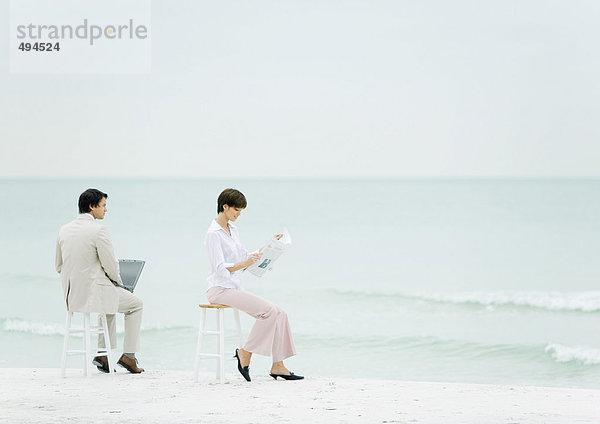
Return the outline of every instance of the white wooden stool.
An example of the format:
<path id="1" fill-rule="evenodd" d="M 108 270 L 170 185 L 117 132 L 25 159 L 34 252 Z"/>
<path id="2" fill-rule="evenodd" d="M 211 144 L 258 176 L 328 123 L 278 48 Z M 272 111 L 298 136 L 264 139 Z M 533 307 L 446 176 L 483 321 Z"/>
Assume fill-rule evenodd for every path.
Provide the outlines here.
<path id="1" fill-rule="evenodd" d="M 74 312 L 67 311 L 65 331 L 61 364 L 61 376 L 65 378 L 66 372 L 66 360 L 68 355 L 84 354 L 84 374 L 89 378 L 92 373 L 92 361 L 95 356 L 106 356 L 108 362 L 108 366 L 111 374 L 115 373 L 114 365 L 111 359 L 110 352 L 111 348 L 107 322 L 105 314 L 98 314 L 101 320 L 101 325 L 91 325 L 90 320 L 90 313 L 82 313 L 83 317 L 83 326 L 79 327 L 71 328 L 71 323 Z M 68 350 L 70 334 L 83 333 L 83 350 Z M 91 334 L 104 334 L 105 348 L 92 348 L 91 339 Z"/>
<path id="2" fill-rule="evenodd" d="M 230 338 L 235 337 L 239 339 L 239 346 L 241 347 L 243 343 L 243 339 L 238 310 L 225 305 L 215 304 L 200 304 L 201 311 L 201 315 L 196 354 L 195 360 L 194 379 L 198 382 L 200 359 L 217 359 L 216 373 L 216 377 L 221 384 L 225 382 L 224 375 L 225 349 L 224 343 L 226 338 Z M 202 353 L 202 348 L 203 336 L 212 335 L 218 336 L 217 347 L 217 353 Z M 226 334 L 224 322 L 224 309 L 232 309 L 234 314 L 236 329 L 232 334 Z M 206 313 L 207 309 L 216 310 L 217 314 L 216 321 L 217 330 L 205 330 L 206 320 Z"/>

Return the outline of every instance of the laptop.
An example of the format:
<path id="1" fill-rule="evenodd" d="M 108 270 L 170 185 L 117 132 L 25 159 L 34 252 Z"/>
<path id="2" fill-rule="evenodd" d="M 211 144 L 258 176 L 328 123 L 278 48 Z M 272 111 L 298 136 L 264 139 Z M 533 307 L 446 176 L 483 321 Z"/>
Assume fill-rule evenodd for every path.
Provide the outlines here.
<path id="1" fill-rule="evenodd" d="M 123 259 L 119 259 L 120 275 L 125 289 L 133 293 L 136 286 L 141 273 L 145 264 L 145 261 L 141 260 Z"/>

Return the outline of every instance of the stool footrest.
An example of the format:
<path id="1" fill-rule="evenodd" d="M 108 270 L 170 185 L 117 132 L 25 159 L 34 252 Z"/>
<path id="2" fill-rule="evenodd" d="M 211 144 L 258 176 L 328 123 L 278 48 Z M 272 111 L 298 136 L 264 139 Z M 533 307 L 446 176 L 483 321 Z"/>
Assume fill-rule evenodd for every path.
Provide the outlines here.
<path id="1" fill-rule="evenodd" d="M 95 357 L 106 357 L 108 362 L 108 367 L 112 370 L 109 374 L 114 375 L 114 364 L 111 357 L 108 325 L 105 313 L 98 313 L 98 317 L 99 325 L 92 325 L 91 320 L 91 313 L 85 312 L 77 312 L 67 311 L 67 316 L 63 341 L 63 347 L 61 363 L 61 376 L 66 378 L 66 362 L 68 357 L 76 355 L 84 355 L 83 368 L 86 377 L 90 377 L 94 368 L 92 358 Z M 83 339 L 83 349 L 68 349 L 69 345 L 69 337 L 76 336 Z M 90 336 L 103 336 L 106 341 L 105 347 L 94 347 Z M 83 316 L 83 325 L 77 326 L 72 326 L 72 320 L 75 313 L 81 313 Z"/>
<path id="2" fill-rule="evenodd" d="M 235 361 L 232 352 L 225 348 L 225 340 L 233 338 L 238 340 L 238 346 L 243 345 L 243 336 L 240 323 L 239 312 L 237 309 L 220 305 L 201 305 L 202 311 L 199 329 L 194 371 L 194 379 L 198 383 L 199 369 L 199 364 L 201 360 L 208 359 L 216 360 L 216 375 L 221 384 L 225 382 L 225 371 L 224 364 L 226 360 Z M 203 340 L 205 336 L 217 336 L 217 352 L 213 353 L 202 353 Z M 216 319 L 216 330 L 212 329 L 206 329 L 206 311 L 210 309 L 216 310 L 217 314 Z M 235 329 L 227 329 L 224 320 L 224 309 L 232 309 L 234 313 L 235 323 Z"/>
<path id="3" fill-rule="evenodd" d="M 84 333 L 86 329 L 82 328 L 73 328 L 69 330 L 69 333 Z M 91 333 L 96 333 L 103 332 L 103 328 L 100 328 L 96 327 L 94 328 L 90 328 L 89 331 Z"/>
<path id="4" fill-rule="evenodd" d="M 199 357 L 195 359 L 202 360 L 216 359 L 214 358 L 216 357 Z M 238 360 L 234 357 L 228 358 L 230 357 L 226 357 L 225 360 L 226 361 L 236 361 Z M 212 354 L 214 355 L 219 356 L 218 354 Z"/>
<path id="5" fill-rule="evenodd" d="M 202 330 L 202 334 L 205 335 L 217 335 L 217 336 L 221 333 L 218 331 L 206 330 Z M 236 334 L 228 334 L 223 337 L 227 338 L 238 338 L 242 335 L 238 333 Z"/>
<path id="6" fill-rule="evenodd" d="M 198 355 L 199 358 L 206 358 L 204 359 L 213 358 L 219 358 L 222 356 L 219 354 L 203 353 Z"/>

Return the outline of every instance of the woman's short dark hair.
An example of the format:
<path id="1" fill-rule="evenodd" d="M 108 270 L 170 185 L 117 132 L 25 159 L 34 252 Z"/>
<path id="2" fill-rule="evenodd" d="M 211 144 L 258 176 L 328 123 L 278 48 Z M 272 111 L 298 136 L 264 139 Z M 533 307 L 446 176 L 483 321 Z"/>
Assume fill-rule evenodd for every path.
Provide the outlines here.
<path id="1" fill-rule="evenodd" d="M 224 212 L 223 206 L 227 205 L 231 207 L 244 209 L 247 205 L 246 197 L 239 191 L 235 189 L 229 188 L 224 190 L 221 193 L 218 198 L 218 202 L 217 213 Z"/>
<path id="2" fill-rule="evenodd" d="M 88 189 L 80 195 L 78 203 L 80 213 L 86 213 L 90 212 L 92 207 L 97 207 L 103 198 L 108 198 L 108 195 L 96 189 Z"/>

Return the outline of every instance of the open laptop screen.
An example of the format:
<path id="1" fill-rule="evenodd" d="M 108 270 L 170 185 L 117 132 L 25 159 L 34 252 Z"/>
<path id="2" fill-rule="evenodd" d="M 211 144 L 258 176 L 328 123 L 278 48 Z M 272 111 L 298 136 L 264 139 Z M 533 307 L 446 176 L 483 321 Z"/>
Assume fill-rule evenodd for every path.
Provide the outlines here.
<path id="1" fill-rule="evenodd" d="M 145 261 L 139 260 L 123 259 L 119 259 L 120 274 L 124 287 L 131 292 L 133 292 L 137 284 L 140 275 L 145 264 Z"/>

